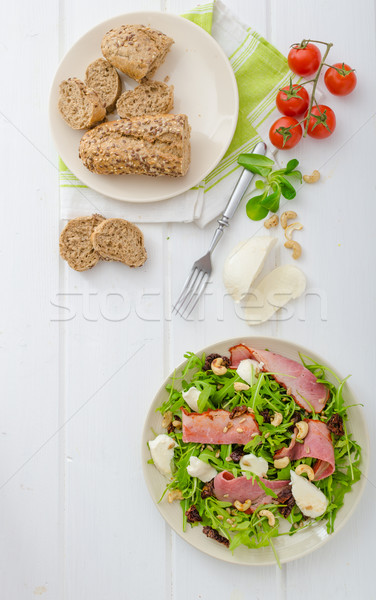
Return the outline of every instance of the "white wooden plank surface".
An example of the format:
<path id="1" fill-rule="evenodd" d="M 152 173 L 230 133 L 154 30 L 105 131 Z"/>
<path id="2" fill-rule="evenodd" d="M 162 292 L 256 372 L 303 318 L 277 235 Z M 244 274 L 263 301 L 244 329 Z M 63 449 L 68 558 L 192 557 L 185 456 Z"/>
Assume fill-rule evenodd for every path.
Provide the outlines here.
<path id="1" fill-rule="evenodd" d="M 324 98 L 337 112 L 338 128 L 333 138 L 319 144 L 309 140 L 294 151 L 306 173 L 319 166 L 323 180 L 316 186 L 304 186 L 293 205 L 305 227 L 301 235 L 304 253 L 301 264 L 308 277 L 309 296 L 292 305 L 288 320 L 283 318 L 249 329 L 225 293 L 221 279 L 221 266 L 227 253 L 238 241 L 264 231 L 261 225 L 249 221 L 240 207 L 215 254 L 215 268 L 204 306 L 189 322 L 172 319 L 163 310 L 176 297 L 192 261 L 205 252 L 215 225 L 200 231 L 193 225 L 143 226 L 149 257 L 144 269 L 126 274 L 120 265 L 99 265 L 91 272 L 77 275 L 59 261 L 57 243 L 60 228 L 55 150 L 50 139 L 46 115 L 49 85 L 59 58 L 84 31 L 116 13 L 148 9 L 181 13 L 195 4 L 187 0 L 140 0 L 136 6 L 130 0 L 95 3 L 60 0 L 45 4 L 38 0 L 31 5 L 24 2 L 7 6 L 7 19 L 2 21 L 1 44 L 6 80 L 13 81 L 15 68 L 21 73 L 26 95 L 0 91 L 3 178 L 4 182 L 1 265 L 7 287 L 1 298 L 3 320 L 1 331 L 3 398 L 1 415 L 0 554 L 2 593 L 6 600 L 22 600 L 40 596 L 57 600 L 132 598 L 212 599 L 279 598 L 317 598 L 317 586 L 307 585 L 307 574 L 319 574 L 321 599 L 373 597 L 372 532 L 376 477 L 374 466 L 363 501 L 348 525 L 321 550 L 280 570 L 274 567 L 249 569 L 221 564 L 197 552 L 168 530 L 149 498 L 141 474 L 139 439 L 147 406 L 162 380 L 188 349 L 195 350 L 222 338 L 253 334 L 281 336 L 305 344 L 340 366 L 342 373 L 353 372 L 352 385 L 365 409 L 371 432 L 375 430 L 375 410 L 369 384 L 370 367 L 374 367 L 375 293 L 373 229 L 375 218 L 374 189 L 374 80 L 368 75 L 375 70 L 375 25 L 374 2 L 285 0 L 268 2 L 225 0 L 232 11 L 286 54 L 291 43 L 307 36 L 333 41 L 332 60 L 347 60 L 357 68 L 359 87 L 349 99 Z M 277 265 L 292 260 L 283 247 L 270 261 Z"/>

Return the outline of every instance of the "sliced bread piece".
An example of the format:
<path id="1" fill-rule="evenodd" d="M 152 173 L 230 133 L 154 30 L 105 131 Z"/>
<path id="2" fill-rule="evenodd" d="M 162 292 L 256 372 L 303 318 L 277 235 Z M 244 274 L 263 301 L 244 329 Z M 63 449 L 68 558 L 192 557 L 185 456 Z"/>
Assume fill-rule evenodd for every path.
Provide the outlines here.
<path id="1" fill-rule="evenodd" d="M 176 177 L 184 176 L 188 170 L 190 162 L 190 128 L 187 116 L 183 114 L 166 114 L 151 116 L 135 117 L 128 119 L 121 119 L 101 124 L 85 133 L 80 141 L 79 155 L 85 166 L 91 171 L 98 174 L 140 174 L 152 176 L 160 176 L 164 175 Z"/>
<path id="2" fill-rule="evenodd" d="M 99 58 L 93 62 L 87 67 L 85 79 L 86 85 L 94 90 L 98 94 L 105 106 L 108 114 L 115 109 L 117 99 L 118 99 L 121 93 L 122 85 L 120 77 L 116 69 L 104 58 Z"/>
<path id="3" fill-rule="evenodd" d="M 69 221 L 61 233 L 59 243 L 60 254 L 63 259 L 67 261 L 70 267 L 77 271 L 84 271 L 89 269 L 96 265 L 101 258 L 100 254 L 95 250 L 91 241 L 91 235 L 97 226 L 106 219 L 97 213 L 91 216 L 78 217 Z"/>
<path id="4" fill-rule="evenodd" d="M 103 120 L 106 114 L 106 108 L 98 94 L 93 90 L 85 85 L 82 81 L 76 78 L 69 78 L 61 83 L 58 104 L 58 108 L 62 116 L 70 127 L 74 129 L 83 129 L 91 127 Z"/>
<path id="5" fill-rule="evenodd" d="M 130 267 L 138 267 L 144 264 L 147 258 L 147 254 L 144 245 L 144 238 L 143 234 L 139 228 L 133 224 L 123 219 L 117 218 L 112 218 L 104 221 L 96 227 L 91 236 L 91 240 L 94 247 L 95 251 L 99 253 L 103 259 L 108 260 L 119 261 Z"/>
<path id="6" fill-rule="evenodd" d="M 126 25 L 113 29 L 106 33 L 102 41 L 101 46 L 102 52 L 105 58 L 115 67 L 133 79 L 139 82 L 145 77 L 153 75 L 156 70 L 164 60 L 174 40 L 161 32 L 142 25 L 135 25 Z"/>
<path id="7" fill-rule="evenodd" d="M 168 113 L 172 110 L 174 101 L 173 86 L 169 86 L 162 82 L 147 80 L 134 88 L 134 90 L 125 91 L 119 98 L 116 104 L 116 108 L 118 113 L 121 118 L 126 118 L 147 115 L 152 115 Z"/>

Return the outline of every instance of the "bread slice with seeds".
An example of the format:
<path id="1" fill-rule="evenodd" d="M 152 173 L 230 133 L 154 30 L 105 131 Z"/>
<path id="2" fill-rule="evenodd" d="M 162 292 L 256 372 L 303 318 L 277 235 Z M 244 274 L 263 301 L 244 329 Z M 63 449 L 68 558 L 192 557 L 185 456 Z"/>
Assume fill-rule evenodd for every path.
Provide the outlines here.
<path id="1" fill-rule="evenodd" d="M 163 62 L 174 40 L 161 32 L 139 24 L 126 25 L 113 29 L 106 33 L 102 41 L 101 46 L 102 52 L 105 58 L 115 67 L 133 79 L 139 82 L 144 78 L 152 76 L 156 70 Z"/>
<path id="2" fill-rule="evenodd" d="M 153 116 L 149 115 L 127 119 L 120 119 L 101 124 L 84 134 L 80 142 L 79 155 L 85 167 L 96 174 L 139 174 L 151 176 L 166 176 L 180 177 L 186 175 L 190 162 L 190 128 L 187 116 L 183 114 L 163 114 Z"/>
<path id="3" fill-rule="evenodd" d="M 115 108 L 117 99 L 118 99 L 121 93 L 122 85 L 120 77 L 116 69 L 104 58 L 99 58 L 93 62 L 87 67 L 85 79 L 86 85 L 94 90 L 99 96 L 105 105 L 107 113 L 111 113 Z"/>
<path id="4" fill-rule="evenodd" d="M 96 265 L 101 258 L 100 254 L 94 249 L 91 239 L 91 236 L 96 227 L 106 219 L 97 213 L 91 216 L 78 217 L 69 221 L 61 233 L 59 243 L 60 254 L 63 259 L 67 261 L 70 267 L 77 271 L 84 271 L 89 269 Z"/>
<path id="5" fill-rule="evenodd" d="M 82 129 L 89 128 L 103 120 L 106 114 L 106 109 L 99 95 L 92 89 L 87 86 L 80 80 L 76 78 L 70 78 L 60 83 L 60 88 L 58 104 L 58 108 L 62 116 L 70 127 L 77 130 Z"/>
<path id="6" fill-rule="evenodd" d="M 147 258 L 147 254 L 144 245 L 144 238 L 143 234 L 139 228 L 133 224 L 123 219 L 117 218 L 112 218 L 104 221 L 96 227 L 91 236 L 92 243 L 96 252 L 100 254 L 103 259 L 108 260 L 119 261 L 130 267 L 139 267 L 143 265 Z"/>
<path id="7" fill-rule="evenodd" d="M 126 118 L 147 115 L 152 115 L 169 113 L 172 110 L 174 101 L 173 86 L 169 86 L 163 82 L 147 80 L 134 88 L 136 89 L 125 91 L 119 98 L 116 104 L 116 108 L 118 113 L 121 118 Z"/>

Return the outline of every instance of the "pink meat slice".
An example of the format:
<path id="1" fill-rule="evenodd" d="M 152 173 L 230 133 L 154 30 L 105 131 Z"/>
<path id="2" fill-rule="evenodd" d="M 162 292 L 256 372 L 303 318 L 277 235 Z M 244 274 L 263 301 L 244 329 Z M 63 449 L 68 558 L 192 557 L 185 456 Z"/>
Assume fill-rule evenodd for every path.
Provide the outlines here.
<path id="1" fill-rule="evenodd" d="M 229 349 L 231 357 L 231 368 L 236 369 L 239 365 L 242 360 L 254 358 L 250 348 L 243 344 L 239 344 Z"/>
<path id="2" fill-rule="evenodd" d="M 289 446 L 281 449 L 274 454 L 274 459 L 282 458 L 287 456 L 292 460 L 298 460 L 302 458 L 309 457 L 318 459 L 314 465 L 313 469 L 315 474 L 315 480 L 319 480 L 329 476 L 335 471 L 335 461 L 333 444 L 330 433 L 325 423 L 319 420 L 306 420 L 309 426 L 308 435 L 304 438 L 303 443 L 296 442 L 297 428 L 295 430 Z"/>
<path id="3" fill-rule="evenodd" d="M 329 391 L 323 384 L 318 382 L 315 376 L 305 367 L 297 362 L 277 354 L 267 351 L 250 349 L 253 357 L 262 364 L 262 370 L 265 372 L 270 372 L 276 381 L 281 385 L 286 388 L 299 406 L 310 413 L 313 408 L 316 413 L 320 413 L 324 408 L 329 396 Z"/>
<path id="4" fill-rule="evenodd" d="M 236 418 L 230 419 L 230 412 L 221 409 L 217 410 L 211 410 L 201 413 L 189 413 L 184 409 L 182 409 L 182 419 L 183 441 L 188 442 L 216 444 L 230 444 L 234 443 L 244 445 L 248 443 L 259 431 L 259 427 L 253 415 L 246 413 Z"/>
<path id="5" fill-rule="evenodd" d="M 224 471 L 217 474 L 214 480 L 214 494 L 217 499 L 233 503 L 237 500 L 243 503 L 249 498 L 252 502 L 251 508 L 245 512 L 252 513 L 256 508 L 262 504 L 269 504 L 278 501 L 263 490 L 256 480 L 252 484 L 252 478 L 248 479 L 244 476 L 236 477 L 228 471 Z M 278 480 L 270 481 L 261 477 L 260 479 L 263 483 L 277 495 L 286 489 L 290 490 L 290 480 Z"/>

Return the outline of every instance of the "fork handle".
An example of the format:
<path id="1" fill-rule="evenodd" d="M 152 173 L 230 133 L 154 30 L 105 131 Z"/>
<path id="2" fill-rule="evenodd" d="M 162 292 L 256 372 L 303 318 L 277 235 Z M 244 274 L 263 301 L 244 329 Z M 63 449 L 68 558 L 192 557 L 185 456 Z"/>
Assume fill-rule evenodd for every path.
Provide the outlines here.
<path id="1" fill-rule="evenodd" d="M 229 225 L 229 221 L 237 209 L 242 198 L 254 176 L 254 173 L 244 168 L 233 191 L 224 211 L 224 212 L 218 221 L 219 226 L 217 228 L 214 234 L 209 250 L 210 254 L 212 252 L 218 243 L 222 236 L 225 228 Z M 252 153 L 255 153 L 265 155 L 266 151 L 266 144 L 260 141 L 253 149 Z"/>

